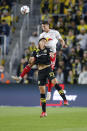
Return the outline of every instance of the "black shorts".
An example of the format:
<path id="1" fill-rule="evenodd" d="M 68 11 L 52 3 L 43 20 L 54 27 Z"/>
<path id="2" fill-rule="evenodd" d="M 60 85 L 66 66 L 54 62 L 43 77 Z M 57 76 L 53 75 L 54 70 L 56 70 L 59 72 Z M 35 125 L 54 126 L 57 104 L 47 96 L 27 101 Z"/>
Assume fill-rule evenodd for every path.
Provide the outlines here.
<path id="1" fill-rule="evenodd" d="M 51 67 L 47 67 L 47 68 L 40 70 L 39 69 L 38 76 L 38 85 L 40 86 L 44 86 L 46 83 L 48 78 L 50 81 L 55 78 L 54 72 L 52 71 Z"/>

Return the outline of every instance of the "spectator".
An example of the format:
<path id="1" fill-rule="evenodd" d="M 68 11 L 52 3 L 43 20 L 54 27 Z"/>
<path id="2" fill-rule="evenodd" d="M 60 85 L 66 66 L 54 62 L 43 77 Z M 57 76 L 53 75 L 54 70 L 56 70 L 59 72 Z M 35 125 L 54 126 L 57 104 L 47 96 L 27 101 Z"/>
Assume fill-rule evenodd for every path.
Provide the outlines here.
<path id="1" fill-rule="evenodd" d="M 68 48 L 72 48 L 75 44 L 75 38 L 74 34 L 72 30 L 69 30 L 68 35 L 66 37 L 66 42 L 68 46 Z"/>
<path id="2" fill-rule="evenodd" d="M 85 3 L 83 7 L 83 14 L 86 14 L 87 12 L 87 3 Z"/>
<path id="3" fill-rule="evenodd" d="M 80 23 L 77 27 L 77 28 L 80 33 L 81 29 L 85 29 L 86 33 L 87 31 L 87 25 L 85 23 L 84 19 L 82 19 L 81 18 Z"/>
<path id="4" fill-rule="evenodd" d="M 35 70 L 33 77 L 34 82 L 36 82 L 37 84 L 38 78 L 38 70 Z"/>
<path id="5" fill-rule="evenodd" d="M 80 24 L 80 20 L 82 17 L 82 15 L 79 9 L 77 10 L 76 11 L 76 12 L 74 20 L 77 26 L 78 25 Z"/>
<path id="6" fill-rule="evenodd" d="M 72 13 L 71 11 L 68 11 L 65 17 L 65 21 L 64 19 L 66 28 L 71 25 L 71 22 L 73 18 Z"/>
<path id="7" fill-rule="evenodd" d="M 70 70 L 68 75 L 67 82 L 70 84 L 74 84 L 75 82 L 74 74 L 73 74 L 72 70 Z"/>
<path id="8" fill-rule="evenodd" d="M 80 34 L 78 34 L 76 38 L 77 38 L 78 41 L 81 46 L 82 49 L 84 49 L 82 50 L 87 49 L 87 34 L 85 28 L 83 27 L 82 29 L 81 27 Z"/>
<path id="9" fill-rule="evenodd" d="M 77 42 L 76 51 L 76 56 L 80 57 L 81 59 L 83 56 L 83 49 L 82 49 L 80 44 L 78 43 Z"/>
<path id="10" fill-rule="evenodd" d="M 84 16 L 84 19 L 87 26 L 87 11 Z"/>
<path id="11" fill-rule="evenodd" d="M 0 9 L 0 20 L 1 22 L 1 17 L 2 13 Z"/>
<path id="12" fill-rule="evenodd" d="M 54 20 L 52 16 L 50 16 L 49 18 L 48 16 L 48 21 L 50 25 L 50 28 L 53 28 L 54 26 Z"/>
<path id="13" fill-rule="evenodd" d="M 28 63 L 27 63 L 25 58 L 24 55 L 21 59 L 21 61 L 18 67 L 17 72 L 17 76 L 21 76 L 20 75 L 24 68 Z"/>
<path id="14" fill-rule="evenodd" d="M 69 12 L 67 11 L 72 11 L 73 13 L 73 9 L 75 5 L 75 0 L 65 0 L 64 5 L 64 14 L 67 14 Z"/>
<path id="15" fill-rule="evenodd" d="M 5 11 L 3 10 L 7 10 L 10 11 L 10 7 L 5 0 L 3 0 L 1 3 L 0 10 Z"/>
<path id="16" fill-rule="evenodd" d="M 70 50 L 70 54 L 68 56 L 68 61 L 70 66 L 75 62 L 76 54 L 75 48 L 73 46 Z"/>
<path id="17" fill-rule="evenodd" d="M 75 35 L 79 34 L 78 33 L 77 27 L 75 22 L 76 21 L 72 20 L 70 25 L 68 26 L 69 30 L 72 30 L 74 34 Z"/>
<path id="18" fill-rule="evenodd" d="M 67 58 L 67 57 L 63 52 L 63 50 L 59 50 L 57 54 L 56 61 L 57 64 L 59 62 L 57 61 L 63 60 L 66 64 Z"/>
<path id="19" fill-rule="evenodd" d="M 5 20 L 9 26 L 11 26 L 13 19 L 13 17 L 9 14 L 11 13 L 6 10 L 4 10 L 2 16 L 1 15 L 1 20 Z"/>
<path id="20" fill-rule="evenodd" d="M 42 0 L 41 4 L 40 8 L 41 6 L 40 11 L 43 15 L 45 12 L 52 13 L 53 6 L 52 8 L 53 4 L 52 5 L 53 1 L 54 0 Z"/>
<path id="21" fill-rule="evenodd" d="M 25 48 L 24 51 L 24 55 L 26 59 L 26 61 L 29 61 L 30 53 L 28 48 Z"/>
<path id="22" fill-rule="evenodd" d="M 72 70 L 75 77 L 75 83 L 79 82 L 78 81 L 78 77 L 81 71 L 81 67 L 82 67 L 80 60 L 81 59 L 77 57 L 76 59 L 75 57 L 75 61 L 76 62 L 72 63 Z"/>
<path id="23" fill-rule="evenodd" d="M 56 26 L 55 26 L 58 31 L 63 35 L 67 34 L 66 33 L 66 29 L 64 25 L 64 22 L 62 17 L 59 17 L 57 22 Z"/>
<path id="24" fill-rule="evenodd" d="M 87 84 L 87 65 L 84 65 L 83 70 L 80 74 L 78 80 L 78 84 Z"/>
<path id="25" fill-rule="evenodd" d="M 1 32 L 2 30 L 1 34 L 6 36 L 6 53 L 8 53 L 8 49 L 10 40 L 10 35 L 9 37 L 10 33 L 10 27 L 5 20 L 2 20 L 1 25 Z M 4 41 L 2 36 L 2 46 L 5 46 L 3 45 Z M 4 48 L 5 47 L 3 47 L 3 48 Z"/>
<path id="26" fill-rule="evenodd" d="M 29 52 L 30 56 L 31 54 L 35 49 L 36 51 L 36 47 L 34 42 L 31 42 L 30 46 L 29 47 Z"/>
<path id="27" fill-rule="evenodd" d="M 64 83 L 64 75 L 63 71 L 61 67 L 60 66 L 57 70 L 57 72 L 56 77 L 58 81 L 60 84 Z"/>
<path id="28" fill-rule="evenodd" d="M 37 47 L 39 38 L 37 34 L 37 32 L 33 32 L 31 36 L 30 36 L 28 41 L 31 45 L 32 42 L 35 43 L 36 48 Z"/>
<path id="29" fill-rule="evenodd" d="M 58 0 L 53 0 L 53 12 L 56 16 L 56 14 L 60 14 L 60 1 Z"/>
<path id="30" fill-rule="evenodd" d="M 85 50 L 83 54 L 82 63 L 83 66 L 87 64 L 87 50 Z"/>
<path id="31" fill-rule="evenodd" d="M 81 14 L 83 13 L 84 1 L 83 0 L 79 0 L 78 3 L 78 9 L 80 10 Z"/>
<path id="32" fill-rule="evenodd" d="M 58 18 L 58 13 L 59 15 L 61 10 L 59 9 L 61 9 L 61 5 L 59 0 L 53 0 L 53 14 L 55 14 L 54 17 L 54 21 L 56 25 Z"/>

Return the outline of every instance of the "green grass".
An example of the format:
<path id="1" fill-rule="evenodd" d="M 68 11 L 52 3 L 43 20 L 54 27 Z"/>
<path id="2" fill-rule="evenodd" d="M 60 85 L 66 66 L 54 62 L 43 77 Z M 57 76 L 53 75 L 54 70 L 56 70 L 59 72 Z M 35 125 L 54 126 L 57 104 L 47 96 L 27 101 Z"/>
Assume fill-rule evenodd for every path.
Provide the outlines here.
<path id="1" fill-rule="evenodd" d="M 62 108 L 57 107 L 52 108 L 52 107 L 47 108 L 47 110 L 48 116 L 45 118 L 40 118 L 41 108 L 39 107 L 0 107 L 0 131 L 87 131 L 87 108 L 66 108 L 60 107 Z"/>

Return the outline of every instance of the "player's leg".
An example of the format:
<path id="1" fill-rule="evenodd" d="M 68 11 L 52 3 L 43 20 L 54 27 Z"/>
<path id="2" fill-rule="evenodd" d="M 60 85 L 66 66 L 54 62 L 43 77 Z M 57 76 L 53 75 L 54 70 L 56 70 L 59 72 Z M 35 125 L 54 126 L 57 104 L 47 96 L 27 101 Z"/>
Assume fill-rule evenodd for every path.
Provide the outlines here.
<path id="1" fill-rule="evenodd" d="M 47 72 L 44 68 L 42 71 L 41 69 L 38 73 L 38 84 L 40 91 L 40 99 L 42 108 L 42 112 L 40 116 L 41 117 L 47 116 L 46 109 L 46 100 L 45 91 L 46 77 L 46 72 Z"/>
<path id="2" fill-rule="evenodd" d="M 27 65 L 26 66 L 23 70 L 23 71 L 20 75 L 21 80 L 25 75 L 26 74 L 30 72 L 32 66 L 34 65 L 35 59 L 34 57 L 30 57 L 29 60 L 29 64 Z"/>
<path id="3" fill-rule="evenodd" d="M 53 82 L 52 84 L 48 79 L 48 82 L 46 86 L 48 87 L 48 90 L 46 100 L 50 100 L 51 98 L 51 90 L 54 85 L 53 86 Z M 52 70 L 54 70 L 56 59 L 56 54 L 55 52 L 54 57 L 50 57 L 51 65 Z"/>
<path id="4" fill-rule="evenodd" d="M 46 103 L 45 90 L 45 86 L 39 86 L 40 92 L 40 99 L 42 108 L 42 112 L 40 116 L 41 117 L 47 116 L 46 111 Z"/>
<path id="5" fill-rule="evenodd" d="M 64 101 L 64 105 L 68 105 L 68 101 L 67 100 L 64 92 L 61 87 L 60 87 L 56 78 L 55 77 L 54 73 L 50 67 L 49 72 L 49 79 L 51 82 L 52 83 L 53 83 L 56 89 L 57 90 Z"/>
<path id="6" fill-rule="evenodd" d="M 56 78 L 52 79 L 51 83 L 52 82 L 54 85 L 56 90 L 58 91 L 64 102 L 64 105 L 69 105 L 68 101 L 67 100 L 64 92 L 58 83 L 57 79 Z"/>

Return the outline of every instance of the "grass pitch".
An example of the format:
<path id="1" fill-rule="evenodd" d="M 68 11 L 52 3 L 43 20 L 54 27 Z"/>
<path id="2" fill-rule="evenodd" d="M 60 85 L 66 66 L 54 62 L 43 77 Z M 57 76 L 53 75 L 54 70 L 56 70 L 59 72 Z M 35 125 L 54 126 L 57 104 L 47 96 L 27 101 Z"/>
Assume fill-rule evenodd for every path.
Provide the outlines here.
<path id="1" fill-rule="evenodd" d="M 0 131 L 87 131 L 87 108 L 69 108 L 57 107 L 51 108 L 53 107 L 48 107 L 47 110 L 48 116 L 45 118 L 40 118 L 41 108 L 42 107 L 0 107 Z"/>

